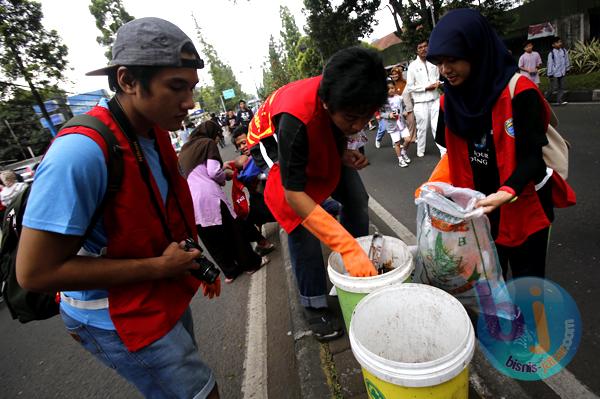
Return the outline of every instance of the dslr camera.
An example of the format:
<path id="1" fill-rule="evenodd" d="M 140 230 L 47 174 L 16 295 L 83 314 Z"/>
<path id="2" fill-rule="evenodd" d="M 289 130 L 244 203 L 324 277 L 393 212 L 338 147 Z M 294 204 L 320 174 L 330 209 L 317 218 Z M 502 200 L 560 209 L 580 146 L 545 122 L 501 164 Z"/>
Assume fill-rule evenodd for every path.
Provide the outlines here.
<path id="1" fill-rule="evenodd" d="M 202 254 L 200 257 L 193 260 L 200 266 L 198 269 L 193 269 L 189 272 L 196 278 L 209 284 L 213 284 L 219 276 L 220 272 L 218 268 L 209 260 Z M 202 253 L 202 250 L 198 244 L 191 238 L 187 238 L 185 241 L 185 250 L 188 251 L 192 249 L 198 249 Z"/>

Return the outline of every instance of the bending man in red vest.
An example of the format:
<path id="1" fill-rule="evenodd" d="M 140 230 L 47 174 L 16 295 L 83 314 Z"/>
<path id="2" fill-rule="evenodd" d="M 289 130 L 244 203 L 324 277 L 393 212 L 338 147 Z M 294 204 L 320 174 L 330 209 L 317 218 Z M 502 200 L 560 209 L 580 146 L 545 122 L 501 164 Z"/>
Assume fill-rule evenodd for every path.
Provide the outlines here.
<path id="1" fill-rule="evenodd" d="M 109 127 L 118 142 L 123 159 L 122 181 L 117 192 L 105 197 L 112 170 L 107 170 L 108 151 L 112 150 L 95 130 L 79 126 L 64 129 L 51 146 L 38 169 L 24 217 L 17 262 L 17 279 L 28 290 L 52 292 L 61 291 L 61 315 L 70 334 L 90 352 L 133 384 L 147 397 L 164 398 L 219 398 L 213 372 L 200 359 L 194 337 L 190 302 L 202 282 L 190 275 L 189 270 L 199 268 L 193 260 L 200 255 L 198 250 L 185 251 L 182 241 L 187 238 L 197 239 L 192 201 L 186 181 L 181 176 L 167 130 L 178 130 L 189 109 L 193 108 L 192 91 L 198 82 L 197 69 L 204 65 L 189 37 L 176 26 L 160 18 L 141 18 L 128 23 L 119 28 L 113 47 L 111 65 L 88 75 L 108 75 L 109 84 L 116 94 L 109 102 L 95 107 L 88 113 Z M 217 280 L 212 285 L 204 284 L 205 296 L 219 295 L 221 283 Z M 98 207 L 103 207 L 101 217 L 95 216 Z"/>
<path id="2" fill-rule="evenodd" d="M 325 67 L 323 75 L 291 83 L 275 91 L 258 110 L 249 127 L 248 141 L 254 160 L 268 175 L 264 196 L 267 205 L 276 219 L 289 235 L 288 240 L 291 260 L 300 293 L 300 299 L 312 330 L 318 340 L 334 339 L 343 333 L 341 323 L 327 310 L 326 291 L 326 271 L 321 252 L 320 241 L 341 254 L 346 268 L 352 276 L 376 276 L 376 271 L 364 252 L 352 237 L 368 235 L 368 196 L 357 171 L 368 165 L 367 159 L 357 151 L 346 149 L 346 136 L 356 134 L 365 126 L 374 113 L 387 100 L 386 75 L 381 59 L 375 52 L 356 47 L 342 50 L 332 56 Z M 342 203 L 341 225 L 319 205 L 330 196 Z"/>

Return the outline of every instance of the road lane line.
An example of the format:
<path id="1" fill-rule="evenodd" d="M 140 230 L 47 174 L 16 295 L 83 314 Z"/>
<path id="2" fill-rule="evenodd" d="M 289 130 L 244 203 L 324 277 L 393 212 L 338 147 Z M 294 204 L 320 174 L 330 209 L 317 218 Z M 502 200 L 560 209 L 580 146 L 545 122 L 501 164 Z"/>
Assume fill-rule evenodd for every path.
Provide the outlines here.
<path id="1" fill-rule="evenodd" d="M 416 236 L 407 228 L 400 222 L 378 202 L 374 198 L 370 196 L 369 199 L 369 207 L 398 237 L 408 245 L 416 245 Z"/>
<path id="2" fill-rule="evenodd" d="M 562 398 L 567 399 L 575 398 L 580 399 L 599 399 L 599 397 L 593 393 L 570 372 L 565 369 L 549 378 L 541 380 L 558 395 Z M 396 235 L 408 245 L 416 245 L 416 236 L 380 204 L 374 198 L 369 197 L 369 207 Z M 487 389 L 479 384 L 478 388 L 483 392 Z"/>
<path id="3" fill-rule="evenodd" d="M 242 385 L 243 399 L 266 399 L 268 394 L 267 383 L 267 353 L 266 338 L 267 334 L 266 315 L 266 284 L 267 268 L 263 267 L 251 276 L 249 288 L 247 312 L 246 339 L 246 353 L 244 363 L 244 375 Z"/>
<path id="4" fill-rule="evenodd" d="M 543 380 L 550 388 L 562 398 L 593 399 L 598 399 L 599 397 L 592 392 L 587 387 L 577 380 L 573 374 L 566 369 L 563 369 L 562 371 L 550 377 Z"/>

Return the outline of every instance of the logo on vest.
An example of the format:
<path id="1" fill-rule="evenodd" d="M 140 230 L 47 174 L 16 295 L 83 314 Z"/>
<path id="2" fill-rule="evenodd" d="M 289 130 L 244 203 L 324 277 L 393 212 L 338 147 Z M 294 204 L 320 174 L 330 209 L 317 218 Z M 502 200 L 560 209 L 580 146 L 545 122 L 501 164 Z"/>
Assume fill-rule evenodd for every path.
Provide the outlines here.
<path id="1" fill-rule="evenodd" d="M 504 126 L 505 131 L 510 137 L 514 138 L 515 135 L 513 123 L 513 119 L 511 118 L 509 118 L 509 119 L 505 121 Z"/>

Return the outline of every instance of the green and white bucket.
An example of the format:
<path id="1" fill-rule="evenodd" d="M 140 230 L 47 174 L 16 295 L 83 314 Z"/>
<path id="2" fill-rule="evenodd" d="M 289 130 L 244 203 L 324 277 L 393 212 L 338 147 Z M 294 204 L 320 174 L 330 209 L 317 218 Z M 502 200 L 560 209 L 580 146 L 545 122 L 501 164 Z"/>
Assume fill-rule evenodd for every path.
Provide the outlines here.
<path id="1" fill-rule="evenodd" d="M 348 330 L 354 308 L 361 299 L 369 293 L 386 286 L 403 283 L 410 279 L 414 267 L 413 258 L 407 245 L 396 237 L 384 236 L 384 240 L 381 253 L 381 262 L 390 264 L 392 270 L 379 276 L 367 277 L 353 277 L 348 274 L 345 268 L 340 254 L 336 252 L 331 253 L 328 260 L 328 277 L 336 289 L 346 326 Z M 372 236 L 364 236 L 356 239 L 367 254 L 371 245 Z"/>
<path id="2" fill-rule="evenodd" d="M 354 356 L 361 365 L 368 394 L 373 399 L 408 399 L 443 398 L 468 399 L 468 365 L 472 358 L 475 346 L 475 334 L 470 320 L 461 303 L 445 291 L 427 285 L 407 283 L 379 289 L 365 297 L 355 308 L 349 331 L 349 339 Z"/>

